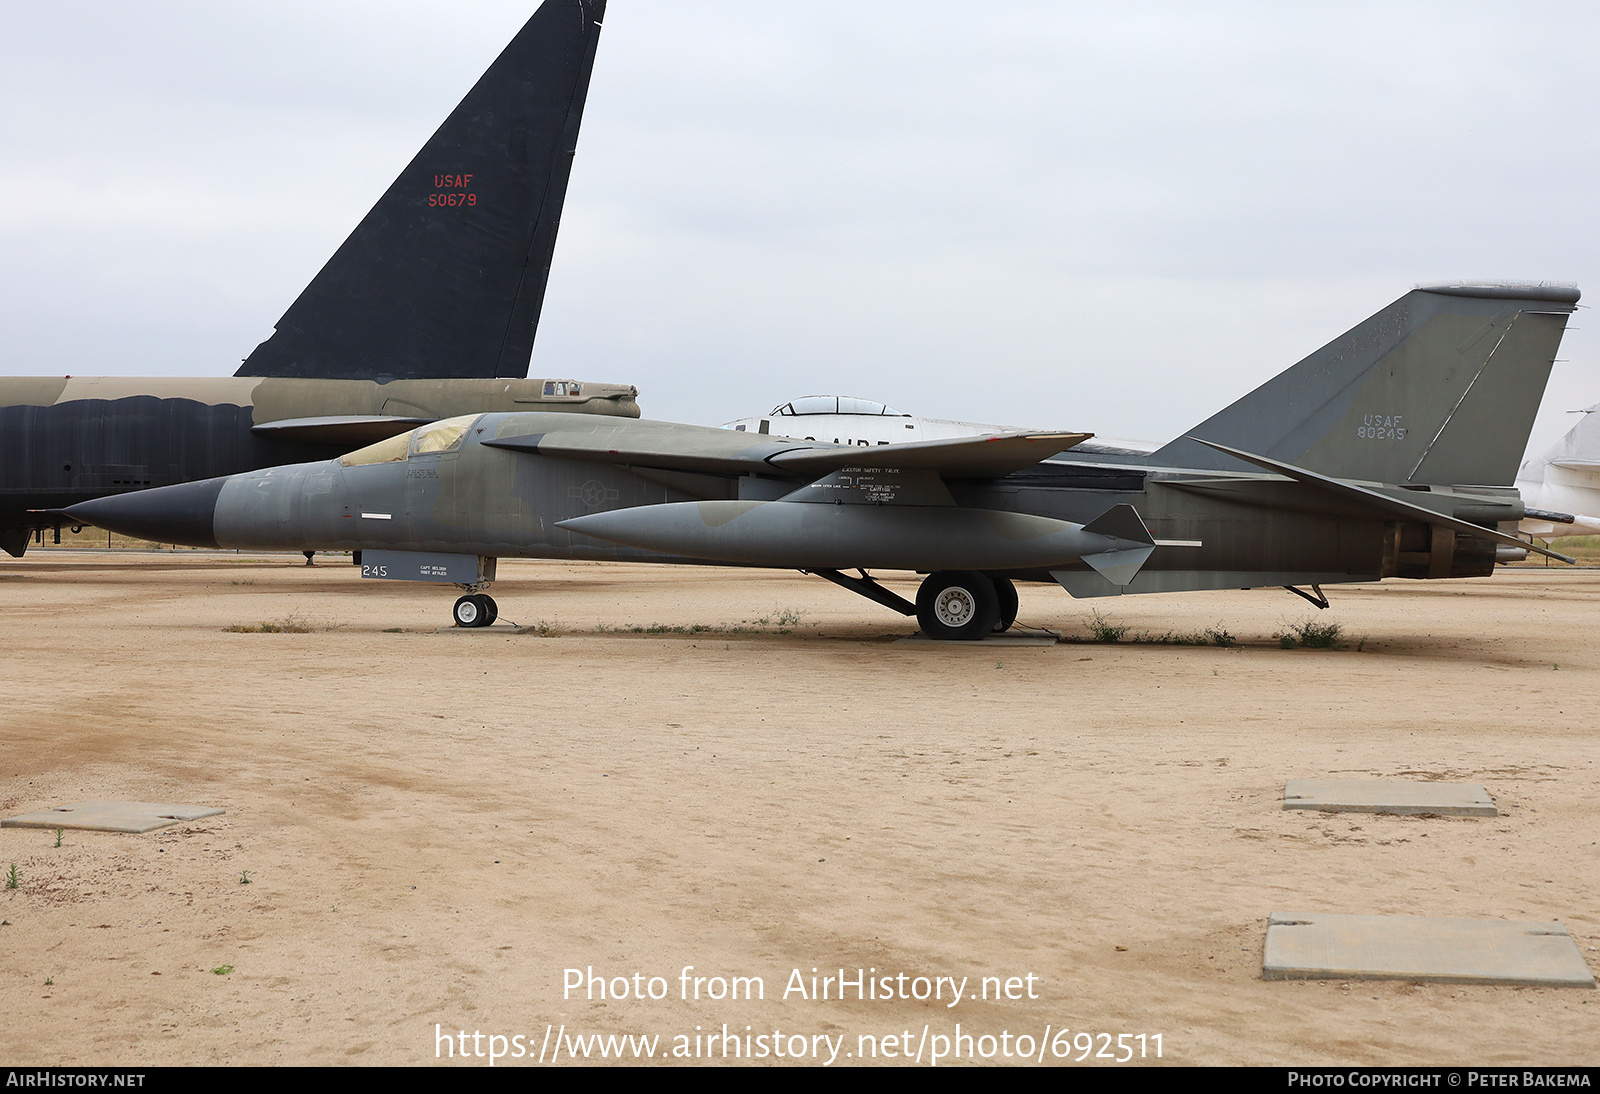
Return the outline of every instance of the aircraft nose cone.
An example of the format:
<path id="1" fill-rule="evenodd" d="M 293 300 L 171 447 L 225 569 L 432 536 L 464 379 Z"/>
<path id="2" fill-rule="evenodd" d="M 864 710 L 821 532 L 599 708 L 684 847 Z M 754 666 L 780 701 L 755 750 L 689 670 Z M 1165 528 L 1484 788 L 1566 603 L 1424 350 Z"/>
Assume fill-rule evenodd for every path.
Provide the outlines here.
<path id="1" fill-rule="evenodd" d="M 217 548 L 213 520 L 217 499 L 228 477 L 220 477 L 201 481 L 143 490 L 95 499 L 72 506 L 65 510 L 74 519 L 114 532 L 151 541 Z"/>

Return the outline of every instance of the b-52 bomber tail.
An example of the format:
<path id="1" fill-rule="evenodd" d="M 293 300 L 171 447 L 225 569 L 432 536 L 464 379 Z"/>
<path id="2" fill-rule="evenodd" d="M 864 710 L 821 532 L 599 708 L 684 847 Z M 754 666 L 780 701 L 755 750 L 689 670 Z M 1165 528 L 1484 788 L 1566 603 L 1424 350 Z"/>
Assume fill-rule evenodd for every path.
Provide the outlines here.
<path id="1" fill-rule="evenodd" d="M 604 0 L 550 0 L 536 12 L 277 323 L 275 333 L 248 357 L 235 375 L 371 380 L 526 376 L 546 286 L 604 10 Z"/>
<path id="2" fill-rule="evenodd" d="M 330 456 L 435 420 L 469 412 L 536 409 L 638 417 L 632 386 L 550 379 L 526 380 L 606 0 L 546 0 L 287 311 L 233 377 L 148 379 L 62 376 L 0 379 L 0 547 L 20 557 L 33 533 L 61 525 L 60 510 L 90 498 Z"/>
<path id="3" fill-rule="evenodd" d="M 1524 510 L 1511 478 L 1577 290 L 1491 286 L 1418 290 L 1154 454 L 1078 452 L 1086 433 L 1017 433 L 862 448 L 658 422 L 528 413 L 468 416 L 437 423 L 324 463 L 304 464 L 89 503 L 71 511 L 83 519 L 143 536 L 218 547 L 361 550 L 364 576 L 440 581 L 464 587 L 455 620 L 466 627 L 494 619 L 496 606 L 483 592 L 499 557 L 608 559 L 795 568 L 812 573 L 917 619 L 930 638 L 971 639 L 1010 626 L 1017 613 L 1016 582 L 1058 583 L 1076 596 L 1206 589 L 1311 586 L 1322 604 L 1321 585 L 1400 578 L 1487 576 L 1502 553 L 1535 550 L 1510 534 Z M 873 580 L 871 569 L 927 573 L 914 605 Z"/>

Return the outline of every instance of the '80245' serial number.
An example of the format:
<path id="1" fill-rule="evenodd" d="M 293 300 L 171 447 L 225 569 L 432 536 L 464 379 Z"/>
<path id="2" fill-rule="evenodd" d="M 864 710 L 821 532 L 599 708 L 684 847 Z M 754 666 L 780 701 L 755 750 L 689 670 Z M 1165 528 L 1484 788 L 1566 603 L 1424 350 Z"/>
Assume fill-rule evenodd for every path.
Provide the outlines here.
<path id="1" fill-rule="evenodd" d="M 1364 439 L 1404 440 L 1409 430 L 1403 424 L 1403 415 L 1368 414 L 1364 416 L 1357 430 L 1357 437 Z"/>

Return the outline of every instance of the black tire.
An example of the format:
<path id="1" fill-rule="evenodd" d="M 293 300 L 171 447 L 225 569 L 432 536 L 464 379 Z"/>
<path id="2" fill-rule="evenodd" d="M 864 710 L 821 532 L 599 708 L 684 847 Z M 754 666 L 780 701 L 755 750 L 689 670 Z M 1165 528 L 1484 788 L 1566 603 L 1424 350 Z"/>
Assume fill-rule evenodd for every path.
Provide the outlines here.
<path id="1" fill-rule="evenodd" d="M 993 632 L 998 633 L 1008 630 L 1015 622 L 1019 607 L 1019 599 L 1015 585 L 1010 579 L 1003 577 L 991 577 L 996 593 L 999 613 Z"/>
<path id="2" fill-rule="evenodd" d="M 453 610 L 453 616 L 455 624 L 460 627 L 478 627 L 486 625 L 487 615 L 485 608 L 478 596 L 472 595 L 464 595 L 456 601 Z"/>
<path id="3" fill-rule="evenodd" d="M 478 594 L 484 606 L 485 610 L 485 626 L 493 625 L 496 621 L 498 617 L 498 608 L 494 599 L 486 594 Z"/>
<path id="4" fill-rule="evenodd" d="M 923 634 L 930 639 L 953 641 L 978 640 L 993 632 L 999 616 L 999 606 L 994 584 L 986 575 L 973 571 L 952 571 L 933 574 L 924 580 L 917 597 L 917 615 Z"/>

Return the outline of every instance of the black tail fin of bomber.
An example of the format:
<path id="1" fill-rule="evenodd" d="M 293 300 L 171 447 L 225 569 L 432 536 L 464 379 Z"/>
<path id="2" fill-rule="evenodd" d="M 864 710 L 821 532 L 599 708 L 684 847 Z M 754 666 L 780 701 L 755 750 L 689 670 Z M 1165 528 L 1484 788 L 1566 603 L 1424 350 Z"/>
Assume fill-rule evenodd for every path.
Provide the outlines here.
<path id="1" fill-rule="evenodd" d="M 1581 295 L 1575 287 L 1454 285 L 1416 289 L 1148 457 L 1150 464 L 1243 471 L 1250 466 L 1189 439 L 1193 437 L 1252 452 L 1333 477 L 1396 484 L 1512 485 L 1568 318 Z"/>
<path id="2" fill-rule="evenodd" d="M 355 379 L 525 377 L 539 318 L 606 0 L 546 0 L 407 167 L 240 368 L 236 375 Z"/>

